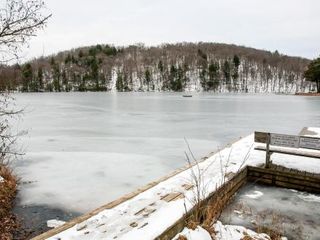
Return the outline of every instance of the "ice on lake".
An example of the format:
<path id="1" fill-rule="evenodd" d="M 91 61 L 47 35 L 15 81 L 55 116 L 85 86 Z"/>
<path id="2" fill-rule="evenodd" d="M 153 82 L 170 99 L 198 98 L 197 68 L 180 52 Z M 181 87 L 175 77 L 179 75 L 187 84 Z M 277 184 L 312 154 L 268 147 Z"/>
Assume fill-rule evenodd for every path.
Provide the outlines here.
<path id="1" fill-rule="evenodd" d="M 22 181 L 29 184 L 20 184 L 21 205 L 44 205 L 83 213 L 91 210 L 164 175 L 186 164 L 184 152 L 188 149 L 183 138 L 187 139 L 196 157 L 200 158 L 229 142 L 249 134 L 255 130 L 263 130 L 296 134 L 304 126 L 317 126 L 320 121 L 320 99 L 291 96 L 234 94 L 194 94 L 192 98 L 183 98 L 181 93 L 38 93 L 16 94 L 17 105 L 25 109 L 22 119 L 16 125 L 19 130 L 28 130 L 28 134 L 20 139 L 27 155 L 13 164 Z"/>
<path id="2" fill-rule="evenodd" d="M 251 229 L 256 230 L 271 229 L 281 234 L 289 239 L 299 240 L 303 239 L 318 240 L 320 235 L 320 195 L 297 191 L 296 190 L 264 186 L 262 185 L 248 184 L 238 192 L 231 204 L 223 211 L 219 220 L 225 224 L 238 225 Z"/>

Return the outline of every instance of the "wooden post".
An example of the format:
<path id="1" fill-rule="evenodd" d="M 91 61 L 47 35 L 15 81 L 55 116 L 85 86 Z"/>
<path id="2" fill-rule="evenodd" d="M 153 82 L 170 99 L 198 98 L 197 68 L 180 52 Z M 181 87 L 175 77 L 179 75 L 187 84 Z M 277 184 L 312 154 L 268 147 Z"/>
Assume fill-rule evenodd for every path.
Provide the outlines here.
<path id="1" fill-rule="evenodd" d="M 266 168 L 270 168 L 270 162 L 271 164 L 270 159 L 270 154 L 271 156 L 270 149 L 270 145 L 271 137 L 270 133 L 267 133 L 266 146 Z"/>

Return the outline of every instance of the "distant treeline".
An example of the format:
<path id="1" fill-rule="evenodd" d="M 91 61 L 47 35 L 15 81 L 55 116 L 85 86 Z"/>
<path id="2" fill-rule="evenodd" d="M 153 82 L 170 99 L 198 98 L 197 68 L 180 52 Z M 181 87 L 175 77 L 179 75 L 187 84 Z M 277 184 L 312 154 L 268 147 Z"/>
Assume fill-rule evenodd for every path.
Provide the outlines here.
<path id="1" fill-rule="evenodd" d="M 142 44 L 120 47 L 99 44 L 95 46 L 84 47 L 62 52 L 52 56 L 35 59 L 23 65 L 5 66 L 0 66 L 0 90 L 8 89 L 26 92 L 49 91 L 124 91 L 206 91 L 225 92 L 229 91 L 236 92 L 286 92 L 307 91 L 314 87 L 311 83 L 304 81 L 303 73 L 310 60 L 297 57 L 291 57 L 280 54 L 276 51 L 272 52 L 233 45 L 213 43 L 180 43 L 176 44 L 165 44 L 155 47 L 146 47 Z"/>

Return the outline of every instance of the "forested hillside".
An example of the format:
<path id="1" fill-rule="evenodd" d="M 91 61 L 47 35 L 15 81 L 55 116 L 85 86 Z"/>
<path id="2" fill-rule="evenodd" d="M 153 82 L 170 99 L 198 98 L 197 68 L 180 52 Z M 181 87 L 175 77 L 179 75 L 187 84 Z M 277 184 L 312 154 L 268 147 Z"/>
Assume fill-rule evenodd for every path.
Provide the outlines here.
<path id="1" fill-rule="evenodd" d="M 314 88 L 312 84 L 304 80 L 303 73 L 310 61 L 304 58 L 284 56 L 276 52 L 271 52 L 233 45 L 213 43 L 180 43 L 176 44 L 166 44 L 155 47 L 146 47 L 141 44 L 124 47 L 117 47 L 109 45 L 99 45 L 75 49 L 59 53 L 49 57 L 38 58 L 23 65 L 7 66 L 2 66 L 0 71 L 1 77 L 0 88 L 23 91 L 132 91 L 191 91 L 240 92 L 276 92 L 291 93 L 299 91 L 308 91 Z"/>

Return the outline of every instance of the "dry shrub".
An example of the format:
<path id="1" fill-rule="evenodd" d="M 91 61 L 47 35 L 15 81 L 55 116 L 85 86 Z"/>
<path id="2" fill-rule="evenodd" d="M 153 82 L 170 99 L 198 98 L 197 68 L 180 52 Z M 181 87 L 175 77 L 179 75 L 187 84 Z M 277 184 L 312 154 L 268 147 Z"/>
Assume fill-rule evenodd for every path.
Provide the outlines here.
<path id="1" fill-rule="evenodd" d="M 215 231 L 212 223 L 216 221 L 220 215 L 222 210 L 223 210 L 225 203 L 225 199 L 223 199 L 217 198 L 212 201 L 206 206 L 204 214 L 204 220 L 201 226 L 213 236 L 215 235 Z"/>
<path id="2" fill-rule="evenodd" d="M 281 237 L 284 236 L 283 217 L 279 214 L 273 211 L 267 210 L 266 211 L 260 212 L 258 216 L 257 217 L 257 225 L 256 232 L 260 233 L 264 233 L 268 235 L 269 235 L 272 240 L 281 240 Z M 270 224 L 268 224 L 268 226 L 260 224 L 258 223 L 263 219 L 264 219 L 272 214 L 272 219 Z"/>
<path id="3" fill-rule="evenodd" d="M 186 222 L 186 227 L 189 229 L 195 230 L 200 224 L 200 222 L 198 221 L 193 220 L 195 219 L 188 219 L 187 224 Z"/>
<path id="4" fill-rule="evenodd" d="M 248 235 L 245 236 L 239 240 L 254 240 L 254 238 L 253 238 Z"/>
<path id="5" fill-rule="evenodd" d="M 9 170 L 6 166 L 2 165 L 0 165 L 0 174 L 4 179 L 4 181 L 0 183 L 0 218 L 1 222 L 0 227 L 0 239 L 3 240 L 12 239 L 14 230 L 17 228 L 16 218 L 11 212 L 11 210 L 13 206 L 13 202 L 16 194 L 17 188 L 17 181 L 11 170 Z"/>
<path id="6" fill-rule="evenodd" d="M 189 240 L 183 235 L 179 235 L 178 240 Z"/>

